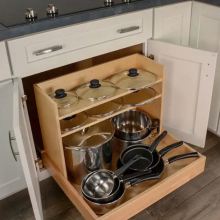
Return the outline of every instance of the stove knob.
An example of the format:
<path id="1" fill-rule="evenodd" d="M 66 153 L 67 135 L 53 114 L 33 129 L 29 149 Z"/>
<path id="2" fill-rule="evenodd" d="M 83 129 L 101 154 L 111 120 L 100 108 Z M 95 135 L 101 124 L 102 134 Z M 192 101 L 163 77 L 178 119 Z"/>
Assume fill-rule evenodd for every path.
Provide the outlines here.
<path id="1" fill-rule="evenodd" d="M 114 4 L 114 0 L 104 0 L 104 5 L 106 6 L 110 6 Z"/>
<path id="2" fill-rule="evenodd" d="M 35 10 L 31 8 L 27 8 L 27 10 L 25 14 L 25 17 L 28 19 L 35 19 L 37 16 L 37 12 L 35 11 L 33 11 Z"/>
<path id="3" fill-rule="evenodd" d="M 53 15 L 58 14 L 58 9 L 55 5 L 51 4 L 49 4 L 47 10 L 46 10 L 48 15 Z"/>

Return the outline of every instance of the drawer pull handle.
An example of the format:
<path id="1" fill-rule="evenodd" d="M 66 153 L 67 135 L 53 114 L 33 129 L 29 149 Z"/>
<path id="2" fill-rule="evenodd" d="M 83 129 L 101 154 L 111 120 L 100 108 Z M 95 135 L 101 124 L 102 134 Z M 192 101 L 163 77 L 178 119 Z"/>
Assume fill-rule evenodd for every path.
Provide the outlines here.
<path id="1" fill-rule="evenodd" d="M 16 162 L 17 160 L 16 156 L 20 154 L 19 153 L 14 151 L 13 148 L 12 144 L 12 140 L 17 140 L 15 138 L 11 136 L 11 132 L 9 130 L 9 140 L 10 146 L 13 156 Z"/>
<path id="2" fill-rule="evenodd" d="M 117 32 L 120 34 L 121 34 L 133 31 L 140 29 L 140 26 L 133 26 L 131 27 L 130 27 L 118 30 Z"/>
<path id="3" fill-rule="evenodd" d="M 56 45 L 58 46 L 54 46 L 50 48 L 45 48 L 47 49 L 40 50 L 36 52 L 33 53 L 37 56 L 46 54 L 60 50 L 63 48 L 61 45 Z"/>

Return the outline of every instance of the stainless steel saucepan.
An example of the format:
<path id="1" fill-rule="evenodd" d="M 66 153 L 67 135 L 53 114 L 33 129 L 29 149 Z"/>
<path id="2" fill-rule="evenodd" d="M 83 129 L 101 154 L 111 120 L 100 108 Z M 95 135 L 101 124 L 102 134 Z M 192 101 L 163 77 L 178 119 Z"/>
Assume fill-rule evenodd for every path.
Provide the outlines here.
<path id="1" fill-rule="evenodd" d="M 134 110 L 131 110 L 124 112 L 112 118 L 111 120 L 115 128 L 115 137 L 122 140 L 131 141 L 137 141 L 142 139 L 146 137 L 146 134 L 155 129 L 157 129 L 157 131 L 153 134 L 154 133 L 150 134 L 156 136 L 159 132 L 159 126 L 160 122 L 159 119 L 152 119 L 152 120 L 144 113 L 140 111 Z"/>

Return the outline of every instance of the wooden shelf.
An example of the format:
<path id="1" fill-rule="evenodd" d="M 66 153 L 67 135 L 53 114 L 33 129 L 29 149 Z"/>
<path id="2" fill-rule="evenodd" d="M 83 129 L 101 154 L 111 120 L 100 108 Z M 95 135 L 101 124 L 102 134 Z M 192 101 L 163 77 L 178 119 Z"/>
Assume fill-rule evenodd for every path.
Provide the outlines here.
<path id="1" fill-rule="evenodd" d="M 106 120 L 122 113 L 129 110 L 137 108 L 135 107 L 121 107 L 121 109 L 116 112 L 115 113 L 110 115 L 106 117 L 100 118 L 89 117 L 86 123 L 86 124 L 79 128 L 75 129 L 71 131 L 61 131 L 61 136 L 62 138 L 74 133 L 87 127 L 89 127 L 96 124 Z M 156 94 L 154 101 L 162 96 L 160 95 L 162 94 L 158 94 L 157 96 Z"/>
<path id="2" fill-rule="evenodd" d="M 91 102 L 93 101 L 85 101 L 80 99 L 78 103 L 75 105 L 69 108 L 65 109 L 58 109 L 59 118 L 60 120 L 65 118 L 83 111 L 87 110 L 105 103 L 110 101 L 124 96 L 129 94 L 133 92 L 134 91 L 130 91 L 119 89 L 118 88 L 114 96 L 110 97 L 110 98 L 99 101 Z M 152 87 L 161 82 L 163 81 L 161 80 L 163 79 L 159 78 Z"/>

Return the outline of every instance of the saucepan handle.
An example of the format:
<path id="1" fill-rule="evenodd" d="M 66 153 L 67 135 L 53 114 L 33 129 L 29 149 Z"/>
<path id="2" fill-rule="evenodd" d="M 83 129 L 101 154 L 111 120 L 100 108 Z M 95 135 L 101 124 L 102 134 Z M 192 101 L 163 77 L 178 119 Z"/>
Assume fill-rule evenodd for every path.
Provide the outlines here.
<path id="1" fill-rule="evenodd" d="M 131 159 L 127 162 L 127 163 L 117 170 L 115 171 L 114 176 L 118 177 L 119 178 L 128 168 L 142 157 L 142 155 L 136 155 Z"/>
<path id="2" fill-rule="evenodd" d="M 197 152 L 193 152 L 193 153 L 184 154 L 175 156 L 168 158 L 166 165 L 168 163 L 169 164 L 174 162 L 178 160 L 190 158 L 197 157 L 199 157 L 199 154 Z"/>
<path id="3" fill-rule="evenodd" d="M 183 146 L 183 141 L 182 141 L 175 143 L 168 146 L 159 151 L 160 156 L 162 157 L 167 153 L 173 149 L 181 146 L 182 144 Z"/>
<path id="4" fill-rule="evenodd" d="M 152 153 L 156 148 L 160 142 L 160 140 L 161 142 L 163 138 L 167 135 L 167 131 L 165 131 L 157 137 L 151 145 L 149 149 Z"/>
<path id="5" fill-rule="evenodd" d="M 133 186 L 139 183 L 149 180 L 155 180 L 160 178 L 160 173 L 151 173 L 153 174 L 149 174 L 145 176 L 140 177 L 142 178 L 137 178 L 130 181 L 129 184 L 131 186 Z"/>
<path id="6" fill-rule="evenodd" d="M 151 129 L 150 127 L 151 132 L 155 129 L 156 129 L 156 132 L 150 134 L 152 135 L 150 136 L 155 136 L 159 134 L 160 132 L 160 120 L 158 119 L 154 119 L 150 120 L 152 121 Z"/>
<path id="7" fill-rule="evenodd" d="M 149 170 L 143 171 L 138 171 L 134 173 L 125 175 L 122 177 L 122 182 L 127 182 L 133 179 L 138 178 L 144 176 L 148 174 L 151 174 L 152 172 L 152 171 L 150 168 Z"/>

